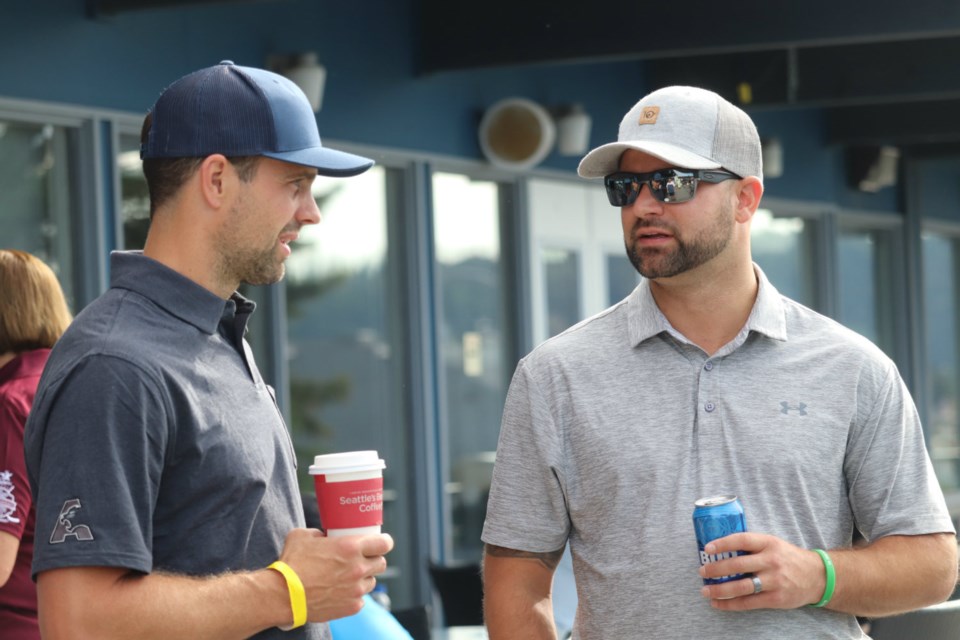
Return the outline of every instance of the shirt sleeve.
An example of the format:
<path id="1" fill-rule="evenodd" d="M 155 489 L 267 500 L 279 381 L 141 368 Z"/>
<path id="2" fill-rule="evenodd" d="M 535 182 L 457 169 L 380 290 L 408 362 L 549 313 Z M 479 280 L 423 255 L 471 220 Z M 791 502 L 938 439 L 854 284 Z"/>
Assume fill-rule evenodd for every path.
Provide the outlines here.
<path id="1" fill-rule="evenodd" d="M 49 569 L 70 566 L 110 566 L 148 572 L 152 569 L 153 512 L 157 499 L 169 437 L 168 412 L 156 383 L 136 366 L 120 358 L 100 355 L 84 358 L 65 377 L 38 392 L 28 429 L 26 451 L 31 477 L 35 484 L 36 512 L 36 535 L 33 574 Z"/>
<path id="2" fill-rule="evenodd" d="M 562 444 L 553 416 L 546 401 L 531 376 L 525 361 L 521 361 L 513 377 L 505 404 L 482 540 L 490 544 L 530 552 L 546 552 L 558 550 L 566 543 L 570 528 L 563 488 Z"/>
<path id="3" fill-rule="evenodd" d="M 8 399 L 0 397 L 0 530 L 10 534 L 18 539 L 22 539 L 32 501 L 23 453 L 23 427 L 26 417 L 23 411 Z"/>
<path id="4" fill-rule="evenodd" d="M 890 364 L 882 376 L 878 375 L 876 384 L 864 383 L 858 393 L 858 423 L 848 446 L 845 473 L 848 479 L 850 500 L 858 528 L 868 540 L 890 535 L 918 535 L 942 532 L 955 532 L 945 501 L 926 448 L 920 420 L 909 392 L 894 366 Z"/>

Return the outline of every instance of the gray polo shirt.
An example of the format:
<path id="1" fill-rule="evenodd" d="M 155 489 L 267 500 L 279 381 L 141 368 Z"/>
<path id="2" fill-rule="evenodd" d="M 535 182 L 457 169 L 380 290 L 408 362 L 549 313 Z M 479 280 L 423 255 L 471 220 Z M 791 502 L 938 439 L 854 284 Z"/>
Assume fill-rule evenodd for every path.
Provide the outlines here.
<path id="1" fill-rule="evenodd" d="M 278 558 L 288 531 L 304 525 L 292 442 L 271 393 L 261 377 L 243 334 L 254 304 L 236 294 L 227 302 L 160 263 L 136 253 L 114 253 L 111 258 L 112 288 L 82 311 L 55 347 L 44 372 L 26 431 L 26 460 L 36 501 L 37 523 L 33 573 L 61 567 L 82 566 L 121 567 L 147 573 L 157 570 L 197 576 L 263 568 Z M 326 625 L 310 625 L 287 634 L 272 628 L 256 638 L 327 638 Z"/>
<path id="2" fill-rule="evenodd" d="M 814 608 L 728 612 L 714 610 L 699 593 L 702 583 L 692 517 L 695 499 L 720 493 L 740 496 L 749 530 L 775 535 L 801 547 L 828 549 L 850 545 L 855 526 L 870 540 L 887 535 L 954 531 L 929 459 L 914 405 L 893 363 L 872 343 L 835 322 L 781 296 L 757 268 L 760 285 L 753 311 L 739 336 L 710 357 L 672 328 L 656 305 L 646 280 L 624 301 L 545 342 L 520 362 L 513 377 L 504 412 L 483 539 L 493 545 L 534 552 L 556 551 L 569 541 L 578 593 L 575 637 L 592 640 L 634 638 L 791 639 L 863 637 L 854 617 Z"/>

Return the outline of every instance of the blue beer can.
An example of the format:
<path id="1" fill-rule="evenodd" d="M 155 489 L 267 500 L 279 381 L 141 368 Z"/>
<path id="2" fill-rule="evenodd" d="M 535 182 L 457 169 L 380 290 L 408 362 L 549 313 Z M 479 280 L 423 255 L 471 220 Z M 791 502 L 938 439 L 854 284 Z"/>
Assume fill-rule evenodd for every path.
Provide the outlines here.
<path id="1" fill-rule="evenodd" d="M 710 555 L 704 551 L 706 544 L 714 540 L 728 535 L 747 531 L 743 507 L 736 495 L 723 495 L 697 499 L 695 503 L 693 519 L 701 566 L 710 562 L 739 556 L 745 552 L 734 551 Z M 746 574 L 736 574 L 715 578 L 703 578 L 704 585 L 717 584 L 744 578 Z"/>

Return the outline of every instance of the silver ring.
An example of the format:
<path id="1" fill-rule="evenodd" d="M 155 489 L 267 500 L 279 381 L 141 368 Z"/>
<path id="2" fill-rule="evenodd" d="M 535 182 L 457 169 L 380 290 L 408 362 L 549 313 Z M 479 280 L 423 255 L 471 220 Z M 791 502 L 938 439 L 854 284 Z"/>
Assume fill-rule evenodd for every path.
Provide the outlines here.
<path id="1" fill-rule="evenodd" d="M 753 594 L 759 594 L 762 590 L 762 584 L 760 578 L 756 576 L 752 576 L 752 580 L 754 588 Z"/>

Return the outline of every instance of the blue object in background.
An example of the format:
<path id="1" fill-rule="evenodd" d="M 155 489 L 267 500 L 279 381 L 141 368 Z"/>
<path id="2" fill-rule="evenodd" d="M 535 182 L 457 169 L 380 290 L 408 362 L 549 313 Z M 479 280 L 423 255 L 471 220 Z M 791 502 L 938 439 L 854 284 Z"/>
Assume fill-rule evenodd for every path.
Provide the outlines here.
<path id="1" fill-rule="evenodd" d="M 568 638 L 573 628 L 578 602 L 578 598 L 573 570 L 571 553 L 568 544 L 554 574 L 553 589 L 553 602 L 554 618 L 559 638 Z"/>
<path id="2" fill-rule="evenodd" d="M 381 606 L 368 595 L 364 595 L 364 607 L 355 615 L 330 621 L 329 626 L 334 640 L 412 640 L 412 636 L 404 629 L 392 614 Z"/>
<path id="3" fill-rule="evenodd" d="M 391 609 L 391 600 L 385 584 L 378 582 L 370 593 L 370 597 L 389 612 Z"/>

